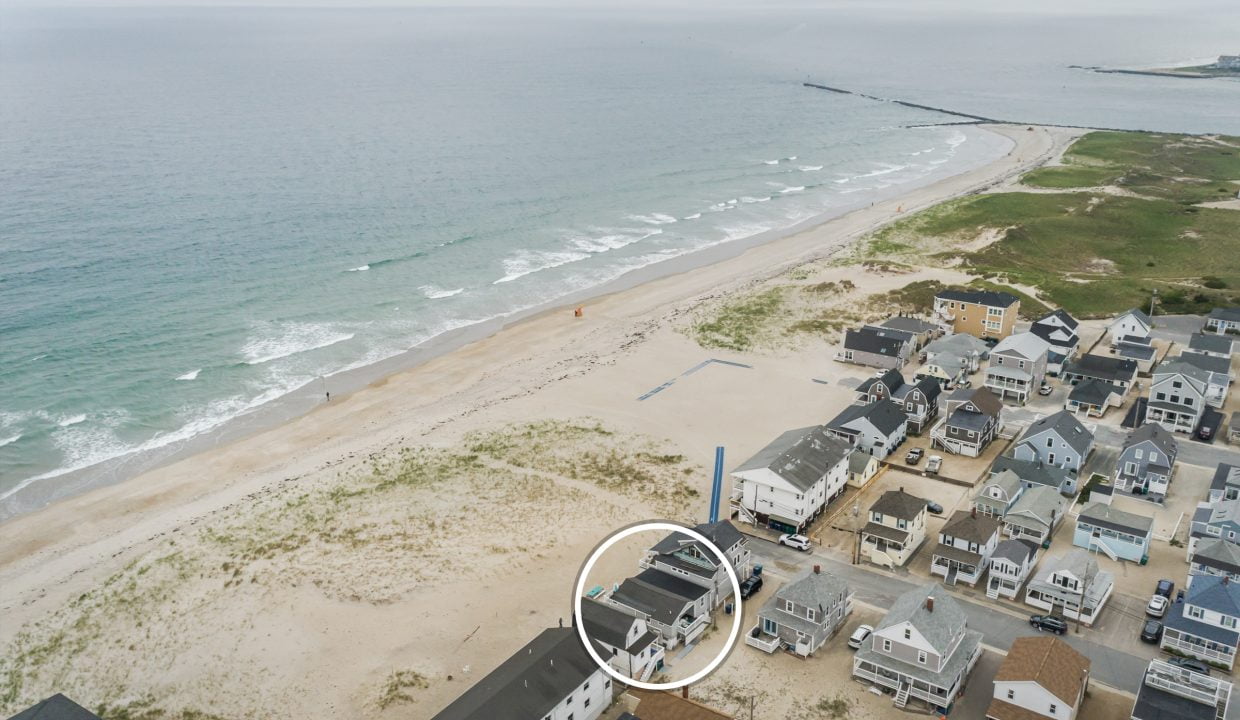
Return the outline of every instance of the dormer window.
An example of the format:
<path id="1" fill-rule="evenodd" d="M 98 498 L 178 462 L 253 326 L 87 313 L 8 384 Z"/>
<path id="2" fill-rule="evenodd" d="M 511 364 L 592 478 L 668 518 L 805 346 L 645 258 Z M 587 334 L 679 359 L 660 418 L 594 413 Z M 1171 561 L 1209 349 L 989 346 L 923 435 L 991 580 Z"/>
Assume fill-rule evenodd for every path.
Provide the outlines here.
<path id="1" fill-rule="evenodd" d="M 911 631 L 909 628 L 905 628 L 904 631 L 904 637 L 907 641 L 911 639 Z"/>

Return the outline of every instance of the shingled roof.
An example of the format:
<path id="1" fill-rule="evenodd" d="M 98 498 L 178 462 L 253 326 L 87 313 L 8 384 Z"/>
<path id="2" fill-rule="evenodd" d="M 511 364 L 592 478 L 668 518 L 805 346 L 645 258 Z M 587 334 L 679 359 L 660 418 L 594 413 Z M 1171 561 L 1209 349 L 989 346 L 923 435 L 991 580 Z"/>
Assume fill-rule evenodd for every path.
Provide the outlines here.
<path id="1" fill-rule="evenodd" d="M 941 529 L 941 534 L 963 539 L 979 545 L 985 545 L 999 530 L 1000 522 L 994 518 L 974 511 L 959 510 L 955 513 L 947 523 Z"/>
<path id="2" fill-rule="evenodd" d="M 888 400 L 881 400 L 865 405 L 852 405 L 847 407 L 826 424 L 830 428 L 842 428 L 846 425 L 858 419 L 868 420 L 877 430 L 885 435 L 890 435 L 907 422 L 907 417 L 900 407 Z"/>
<path id="3" fill-rule="evenodd" d="M 79 705 L 64 695 L 57 693 L 26 709 L 13 716 L 8 720 L 101 720 L 98 716 Z"/>
<path id="4" fill-rule="evenodd" d="M 1019 298 L 1009 293 L 999 291 L 979 290 L 948 289 L 938 292 L 935 297 L 940 299 L 977 304 L 993 307 L 1007 308 L 1013 304 L 1019 302 Z"/>
<path id="5" fill-rule="evenodd" d="M 1062 410 L 1041 418 L 1030 424 L 1026 432 L 1022 435 L 1021 442 L 1047 431 L 1052 431 L 1060 437 L 1079 454 L 1084 455 L 1093 442 L 1093 435 L 1070 411 Z"/>
<path id="6" fill-rule="evenodd" d="M 732 472 L 736 473 L 765 468 L 801 490 L 807 490 L 852 452 L 851 445 L 826 433 L 826 426 L 813 426 L 786 431 Z"/>
<path id="7" fill-rule="evenodd" d="M 927 500 L 908 493 L 902 489 L 886 491 L 870 508 L 870 512 L 877 512 L 885 516 L 891 516 L 899 519 L 912 520 L 927 508 Z"/>
<path id="8" fill-rule="evenodd" d="M 940 656 L 946 655 L 955 640 L 966 628 L 966 616 L 953 597 L 938 583 L 932 583 L 910 590 L 899 596 L 892 604 L 876 630 L 880 631 L 907 621 L 922 634 Z M 933 598 L 933 610 L 928 608 L 927 598 Z"/>
<path id="9" fill-rule="evenodd" d="M 1075 707 L 1087 680 L 1091 661 L 1058 637 L 1041 636 L 1037 637 L 1019 637 L 1013 641 L 994 678 L 994 682 L 1035 682 L 1068 705 Z"/>

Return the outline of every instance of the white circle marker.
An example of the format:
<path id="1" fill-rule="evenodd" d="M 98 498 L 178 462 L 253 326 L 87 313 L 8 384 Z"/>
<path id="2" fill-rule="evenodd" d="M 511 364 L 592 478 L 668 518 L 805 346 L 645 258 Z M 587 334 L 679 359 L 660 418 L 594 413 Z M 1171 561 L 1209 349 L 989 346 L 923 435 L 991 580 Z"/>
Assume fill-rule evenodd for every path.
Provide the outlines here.
<path id="1" fill-rule="evenodd" d="M 701 680 L 715 670 L 729 654 L 740 636 L 742 618 L 739 581 L 735 570 L 723 552 L 712 542 L 694 529 L 667 521 L 650 521 L 628 526 L 612 533 L 593 551 L 580 571 L 575 587 L 574 609 L 577 631 L 587 652 L 600 668 L 613 678 L 625 684 L 647 690 L 674 690 Z M 581 619 L 585 583 L 589 572 L 602 555 L 615 543 L 634 534 L 649 531 L 663 531 L 683 534 L 705 545 L 722 563 L 729 577 L 733 591 L 733 625 L 727 642 L 718 655 L 703 669 L 687 678 L 666 683 L 650 683 L 627 677 L 614 669 L 597 653 Z"/>

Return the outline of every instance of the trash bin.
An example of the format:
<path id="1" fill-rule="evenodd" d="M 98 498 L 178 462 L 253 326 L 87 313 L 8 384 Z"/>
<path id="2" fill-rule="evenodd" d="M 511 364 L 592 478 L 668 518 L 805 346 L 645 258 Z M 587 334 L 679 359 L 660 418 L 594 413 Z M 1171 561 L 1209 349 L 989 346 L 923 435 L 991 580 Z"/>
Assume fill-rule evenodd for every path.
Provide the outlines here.
<path id="1" fill-rule="evenodd" d="M 733 603 L 729 602 L 725 604 L 725 614 L 731 615 L 733 611 Z"/>
<path id="2" fill-rule="evenodd" d="M 753 566 L 752 573 L 755 576 L 761 576 L 764 567 L 760 564 L 756 564 Z"/>

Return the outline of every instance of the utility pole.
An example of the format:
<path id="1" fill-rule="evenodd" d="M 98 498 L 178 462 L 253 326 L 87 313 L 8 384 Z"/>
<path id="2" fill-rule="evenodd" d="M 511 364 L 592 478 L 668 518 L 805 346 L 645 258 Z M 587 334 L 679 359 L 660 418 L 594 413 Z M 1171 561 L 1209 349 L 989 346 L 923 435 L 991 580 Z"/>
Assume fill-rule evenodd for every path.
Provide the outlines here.
<path id="1" fill-rule="evenodd" d="M 1078 607 L 1076 621 L 1076 634 L 1080 635 L 1082 623 L 1081 616 L 1084 610 L 1085 599 L 1087 591 L 1093 577 L 1088 574 L 1088 569 L 1086 569 L 1085 577 L 1081 578 L 1081 587 L 1080 600 Z"/>
<path id="2" fill-rule="evenodd" d="M 1153 288 L 1152 293 L 1150 304 L 1150 310 L 1149 315 L 1151 319 L 1151 324 L 1153 323 L 1153 319 L 1158 298 L 1158 288 Z"/>

